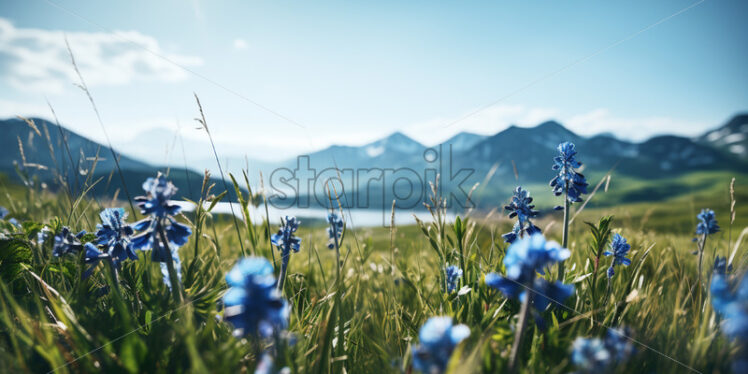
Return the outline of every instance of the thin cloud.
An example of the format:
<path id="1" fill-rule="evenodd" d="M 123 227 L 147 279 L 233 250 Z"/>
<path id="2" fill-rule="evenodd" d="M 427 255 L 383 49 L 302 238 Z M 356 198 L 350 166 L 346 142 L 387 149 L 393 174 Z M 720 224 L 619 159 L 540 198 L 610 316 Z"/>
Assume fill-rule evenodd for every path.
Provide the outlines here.
<path id="1" fill-rule="evenodd" d="M 236 40 L 235 38 L 232 44 L 234 49 L 237 50 L 243 50 L 248 48 L 248 43 L 244 39 L 238 38 Z"/>
<path id="2" fill-rule="evenodd" d="M 686 136 L 693 136 L 701 134 L 711 127 L 716 127 L 717 124 L 691 120 L 678 119 L 666 116 L 632 117 L 619 117 L 612 114 L 609 109 L 600 108 L 572 116 L 565 120 L 564 124 L 573 131 L 586 136 L 607 132 L 623 139 L 639 141 L 644 140 L 656 135 L 667 134 L 676 134 Z"/>
<path id="3" fill-rule="evenodd" d="M 60 30 L 50 30 L 15 27 L 8 19 L 0 18 L 0 61 L 5 67 L 3 77 L 8 83 L 19 90 L 52 94 L 62 92 L 64 88 L 77 80 L 70 61 L 65 43 L 66 36 L 76 58 L 76 62 L 84 75 L 89 86 L 106 85 L 124 85 L 136 80 L 168 82 L 182 81 L 189 77 L 189 73 L 154 54 L 162 55 L 183 66 L 197 66 L 203 63 L 202 58 L 166 52 L 155 38 L 136 31 L 94 32 L 64 32 Z"/>

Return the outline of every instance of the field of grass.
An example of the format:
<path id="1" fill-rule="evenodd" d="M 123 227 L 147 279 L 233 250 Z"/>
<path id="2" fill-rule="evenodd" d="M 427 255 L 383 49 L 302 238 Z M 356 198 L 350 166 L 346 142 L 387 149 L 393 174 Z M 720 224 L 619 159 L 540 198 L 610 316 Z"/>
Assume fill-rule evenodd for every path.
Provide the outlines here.
<path id="1" fill-rule="evenodd" d="M 158 372 L 253 372 L 263 352 L 274 358 L 274 372 L 286 366 L 292 373 L 413 373 L 413 349 L 419 342 L 419 329 L 432 316 L 448 316 L 470 328 L 470 336 L 454 348 L 447 372 L 490 373 L 506 372 L 523 304 L 486 285 L 484 278 L 488 272 L 505 273 L 503 262 L 508 247 L 500 235 L 510 231 L 512 224 L 503 211 L 448 222 L 437 215 L 432 223 L 388 228 L 346 227 L 338 255 L 328 247 L 326 225 L 301 223 L 297 236 L 302 239 L 300 251 L 292 254 L 282 295 L 290 304 L 289 326 L 266 339 L 253 334 L 233 336 L 233 326 L 225 321 L 222 297 L 228 287 L 224 277 L 242 256 L 262 256 L 273 263 L 276 277 L 280 271 L 280 252 L 270 244 L 270 235 L 278 229 L 263 222 L 244 222 L 202 211 L 176 216 L 193 231 L 181 249 L 181 296 L 169 290 L 149 252 L 139 252 L 139 259 L 123 261 L 117 275 L 101 261 L 86 278 L 83 274 L 88 268 L 81 253 L 52 257 L 53 237 L 63 226 L 95 233 L 100 209 L 118 205 L 130 210 L 126 202 L 96 201 L 83 197 L 73 199 L 34 187 L 20 187 L 3 178 L 0 205 L 11 211 L 0 224 L 0 366 L 7 372 L 91 372 L 124 373 Z M 704 173 L 690 176 L 668 188 L 709 185 L 695 193 L 677 192 L 659 202 L 589 205 L 572 221 L 563 281 L 574 286 L 573 295 L 541 313 L 526 325 L 518 352 L 519 372 L 539 373 L 585 372 L 571 361 L 571 349 L 576 338 L 604 337 L 609 328 L 626 328 L 626 343 L 634 352 L 599 372 L 666 373 L 730 373 L 735 359 L 746 352 L 739 341 L 729 339 L 719 327 L 725 320 L 713 311 L 709 286 L 715 255 L 732 258 L 731 277 L 743 275 L 748 263 L 747 239 L 740 236 L 748 224 L 748 191 L 745 176 L 737 176 L 734 193 L 735 213 L 731 224 L 730 175 Z M 703 208 L 715 209 L 722 231 L 709 236 L 705 246 L 703 278 L 699 280 L 694 232 L 697 213 Z M 601 257 L 596 267 L 598 248 L 607 249 L 613 231 L 629 239 L 631 266 L 618 266 L 610 284 L 605 274 L 612 258 Z M 561 241 L 562 215 L 557 211 L 536 222 L 548 239 Z M 614 180 L 604 194 L 606 201 L 641 192 L 642 185 L 620 183 L 620 190 Z M 458 265 L 464 272 L 454 292 L 445 291 L 442 270 L 446 265 Z M 614 216 L 606 235 L 594 238 L 589 227 L 609 215 Z M 533 195 L 550 202 L 552 194 L 547 186 L 533 186 Z M 556 279 L 555 265 L 542 277 Z M 38 240 L 44 226 L 48 232 L 44 241 Z M 81 241 L 94 241 L 94 235 L 85 235 Z M 669 196 L 668 191 L 657 191 L 658 196 Z M 131 224 L 144 216 L 129 217 Z M 572 217 L 581 204 L 573 205 Z M 499 210 L 506 201 L 495 202 Z"/>

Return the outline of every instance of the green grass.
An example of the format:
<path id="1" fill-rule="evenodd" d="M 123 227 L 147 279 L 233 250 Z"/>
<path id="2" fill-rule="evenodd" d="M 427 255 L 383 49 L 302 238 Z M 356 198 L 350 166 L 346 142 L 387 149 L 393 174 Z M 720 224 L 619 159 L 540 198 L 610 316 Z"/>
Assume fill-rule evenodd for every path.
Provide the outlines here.
<path id="1" fill-rule="evenodd" d="M 91 372 L 124 373 L 157 372 L 253 372 L 258 354 L 270 344 L 251 337 L 235 338 L 229 325 L 221 321 L 220 298 L 226 287 L 223 277 L 241 256 L 235 228 L 229 217 L 187 214 L 180 218 L 194 227 L 190 242 L 181 248 L 185 303 L 175 302 L 161 280 L 160 270 L 147 254 L 123 265 L 119 285 L 121 295 L 115 292 L 107 268 L 100 264 L 89 278 L 83 279 L 81 257 L 52 258 L 50 240 L 39 246 L 35 234 L 45 225 L 55 231 L 63 225 L 94 232 L 99 209 L 112 202 L 67 197 L 36 189 L 23 188 L 2 180 L 0 203 L 25 224 L 20 230 L 0 220 L 3 236 L 0 257 L 0 366 L 8 372 Z M 410 372 L 410 345 L 417 343 L 418 329 L 430 316 L 447 315 L 471 328 L 472 335 L 455 350 L 450 367 L 453 372 L 504 372 L 513 338 L 512 330 L 520 304 L 487 287 L 481 279 L 489 271 L 503 272 L 501 261 L 507 248 L 500 236 L 511 228 L 508 219 L 475 219 L 455 229 L 455 223 L 389 228 L 347 228 L 341 250 L 341 282 L 336 284 L 335 253 L 326 248 L 327 236 L 322 226 L 302 227 L 298 234 L 303 240 L 301 252 L 292 254 L 284 295 L 292 304 L 289 332 L 296 343 L 277 345 L 277 366 L 287 366 L 295 373 L 361 373 Z M 571 228 L 571 257 L 566 264 L 566 282 L 575 281 L 576 293 L 560 307 L 551 308 L 542 315 L 550 327 L 544 332 L 530 325 L 520 352 L 521 372 L 563 373 L 575 370 L 569 361 L 570 343 L 577 337 L 603 336 L 607 326 L 628 326 L 637 342 L 637 356 L 615 369 L 619 372 L 683 372 L 727 373 L 737 348 L 721 334 L 706 291 L 694 286 L 697 278 L 692 234 L 696 213 L 706 206 L 716 210 L 723 230 L 707 241 L 706 270 L 716 254 L 724 256 L 748 222 L 746 177 L 739 177 L 736 185 L 737 213 L 730 238 L 728 175 L 699 172 L 662 189 L 658 181 L 612 181 L 608 192 L 600 192 L 592 201 L 625 201 L 643 188 L 655 191 L 659 202 L 590 205 L 576 219 Z M 596 223 L 603 215 L 615 215 L 612 228 L 630 240 L 632 265 L 617 270 L 610 301 L 605 304 L 605 269 L 610 261 L 607 257 L 594 275 L 589 228 L 583 221 Z M 267 224 L 260 222 L 240 227 L 247 252 L 278 260 L 267 239 Z M 465 272 L 461 285 L 472 289 L 463 296 L 441 292 L 438 270 L 445 264 L 464 264 Z M 548 237 L 560 241 L 560 215 L 547 215 L 538 223 Z M 739 247 L 734 263 L 736 274 L 746 271 L 746 241 Z M 552 201 L 547 187 L 536 187 L 533 196 Z M 683 189 L 668 195 L 667 189 Z"/>

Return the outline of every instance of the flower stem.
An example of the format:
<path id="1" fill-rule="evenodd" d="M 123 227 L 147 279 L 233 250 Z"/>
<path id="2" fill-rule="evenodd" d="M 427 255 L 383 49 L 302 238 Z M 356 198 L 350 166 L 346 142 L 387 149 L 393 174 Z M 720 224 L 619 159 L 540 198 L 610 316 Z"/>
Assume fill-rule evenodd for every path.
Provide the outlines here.
<path id="1" fill-rule="evenodd" d="M 698 280 L 697 285 L 698 283 L 701 288 L 702 284 L 702 269 L 703 255 L 707 238 L 707 233 L 704 233 L 700 241 L 699 246 L 698 274 Z"/>
<path id="2" fill-rule="evenodd" d="M 337 342 L 335 354 L 336 357 L 344 356 L 345 349 L 344 342 L 344 328 L 342 306 L 342 298 L 343 286 L 341 274 L 340 251 L 337 235 L 337 229 L 333 227 L 333 236 L 336 255 L 336 289 L 335 300 L 338 305 L 337 309 Z M 339 367 L 333 372 L 337 372 L 343 368 Z M 343 365 L 343 361 L 338 361 L 341 366 Z"/>
<path id="3" fill-rule="evenodd" d="M 108 264 L 110 269 L 111 278 L 113 285 L 113 287 L 118 294 L 121 294 L 119 286 L 119 281 L 118 270 L 111 257 L 109 257 L 105 260 Z"/>
<path id="4" fill-rule="evenodd" d="M 282 294 L 286 276 L 288 264 L 290 257 L 290 248 L 286 253 L 282 253 L 281 271 L 280 272 L 278 280 L 277 290 Z"/>
<path id="5" fill-rule="evenodd" d="M 527 324 L 527 318 L 529 314 L 529 310 L 533 294 L 531 290 L 527 290 L 525 299 L 522 303 L 516 328 L 514 342 L 511 349 L 508 370 L 509 373 L 516 373 L 518 369 L 518 364 L 517 362 L 522 341 L 524 330 Z M 534 278 L 533 281 L 529 283 L 534 284 Z"/>
<path id="6" fill-rule="evenodd" d="M 171 285 L 171 289 L 174 300 L 179 302 L 180 304 L 183 303 L 183 296 L 181 290 L 181 284 L 177 275 L 175 268 L 170 246 L 163 229 L 163 226 L 159 223 L 157 228 L 163 249 L 167 255 L 167 259 L 166 264 L 168 272 Z"/>
<path id="7" fill-rule="evenodd" d="M 606 296 L 604 300 L 603 306 L 607 306 L 608 302 L 609 301 L 612 289 L 611 284 L 611 279 L 610 276 L 607 280 Z M 613 266 L 612 264 L 611 267 Z"/>
<path id="8" fill-rule="evenodd" d="M 564 196 L 564 214 L 563 223 L 562 246 L 564 248 L 568 248 L 568 240 L 569 222 L 569 218 L 570 204 L 568 198 L 568 191 Z M 563 282 L 565 273 L 565 268 L 563 260 L 562 262 L 559 262 L 558 269 L 558 280 Z"/>

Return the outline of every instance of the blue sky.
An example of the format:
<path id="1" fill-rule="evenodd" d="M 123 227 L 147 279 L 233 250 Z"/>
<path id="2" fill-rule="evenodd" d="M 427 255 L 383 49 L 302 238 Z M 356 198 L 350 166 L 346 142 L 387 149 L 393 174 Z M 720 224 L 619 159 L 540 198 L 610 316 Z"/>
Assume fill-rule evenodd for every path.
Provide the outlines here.
<path id="1" fill-rule="evenodd" d="M 148 158 L 165 157 L 166 149 L 150 145 L 170 143 L 178 125 L 185 140 L 202 141 L 205 133 L 195 129 L 196 108 L 192 94 L 199 94 L 214 136 L 222 153 L 267 159 L 281 159 L 336 143 L 362 144 L 399 130 L 430 146 L 462 130 L 490 135 L 512 124 L 531 126 L 553 117 L 583 135 L 609 131 L 623 138 L 640 140 L 663 132 L 694 135 L 721 124 L 736 112 L 748 110 L 748 2 L 707 0 L 627 40 L 632 35 L 696 2 L 692 1 L 439 2 L 427 1 L 330 2 L 180 1 L 138 1 L 118 2 L 38 0 L 8 0 L 0 4 L 0 116 L 27 115 L 51 116 L 45 100 L 51 102 L 64 125 L 98 140 L 104 137 L 84 94 L 72 84 L 77 81 L 65 49 L 66 34 L 115 146 Z M 192 151 L 209 156 L 209 149 Z"/>

